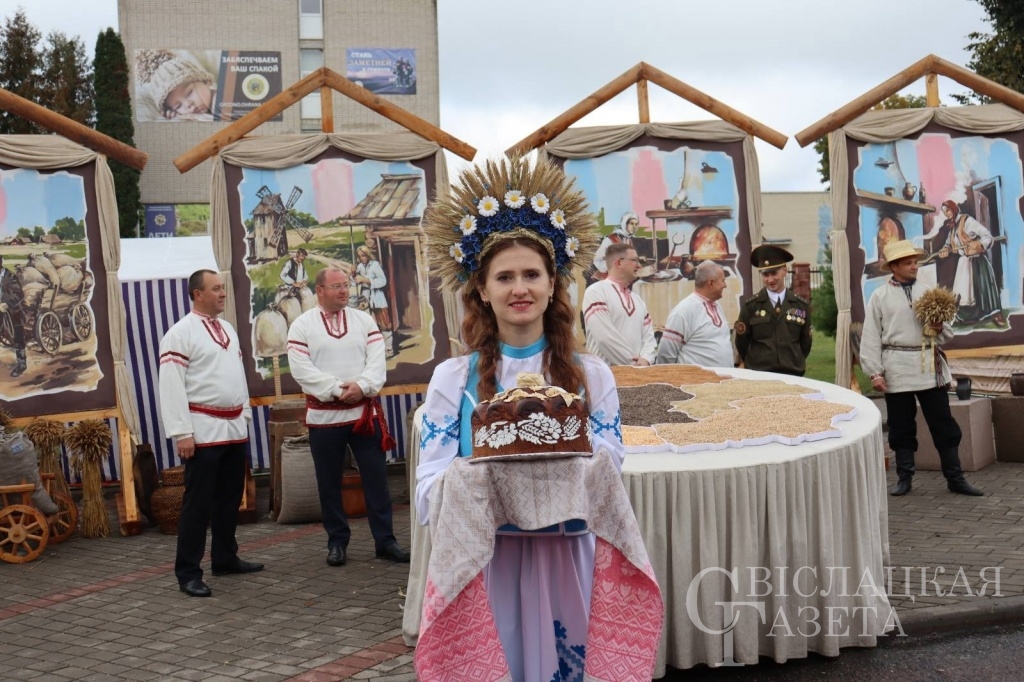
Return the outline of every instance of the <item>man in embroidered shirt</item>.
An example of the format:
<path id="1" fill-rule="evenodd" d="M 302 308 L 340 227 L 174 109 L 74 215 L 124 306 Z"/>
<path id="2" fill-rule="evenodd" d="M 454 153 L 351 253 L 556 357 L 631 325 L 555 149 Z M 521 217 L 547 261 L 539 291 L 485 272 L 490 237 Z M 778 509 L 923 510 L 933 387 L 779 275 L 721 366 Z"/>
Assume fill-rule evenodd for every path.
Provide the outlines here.
<path id="1" fill-rule="evenodd" d="M 211 530 L 211 566 L 214 576 L 260 571 L 264 565 L 238 559 L 235 535 L 238 511 L 243 493 L 248 439 L 248 423 L 251 419 L 245 373 L 236 332 L 228 323 L 216 317 L 224 311 L 226 296 L 223 279 L 211 270 L 200 270 L 190 276 L 188 284 L 193 310 L 170 329 L 160 343 L 159 387 L 161 416 L 165 435 L 175 440 L 178 452 L 185 465 L 185 491 L 179 520 L 175 572 L 181 590 L 190 596 L 207 598 L 212 593 L 202 579 L 201 561 L 205 550 L 207 525 Z"/>
<path id="2" fill-rule="evenodd" d="M 288 356 L 291 373 L 306 395 L 306 417 L 324 527 L 328 537 L 327 563 L 332 566 L 344 565 L 351 532 L 342 506 L 341 493 L 342 472 L 346 447 L 350 446 L 358 465 L 365 496 L 370 529 L 375 541 L 377 556 L 399 562 L 409 562 L 410 553 L 399 546 L 393 532 L 391 499 L 388 487 L 384 451 L 394 446 L 377 396 L 386 379 L 385 349 L 382 335 L 370 314 L 347 306 L 349 297 L 349 277 L 342 269 L 330 267 L 316 273 L 317 306 L 298 317 L 289 329 Z"/>
<path id="3" fill-rule="evenodd" d="M 706 259 L 696 267 L 694 274 L 695 291 L 677 304 L 669 314 L 658 348 L 657 364 L 690 364 L 711 367 L 732 367 L 734 363 L 730 332 L 720 300 L 726 287 L 724 269 L 712 261 Z"/>
<path id="4" fill-rule="evenodd" d="M 610 365 L 624 365 L 647 366 L 654 362 L 656 351 L 653 326 L 644 301 L 633 294 L 629 287 L 635 280 L 640 265 L 636 250 L 630 245 L 619 243 L 609 246 L 606 252 L 608 278 L 590 285 L 586 290 L 582 306 L 586 336 L 587 351 L 600 357 Z"/>
<path id="5" fill-rule="evenodd" d="M 800 376 L 804 374 L 812 342 L 809 303 L 787 290 L 786 285 L 787 263 L 793 260 L 792 254 L 778 246 L 762 244 L 751 251 L 751 263 L 760 273 L 764 288 L 757 294 L 744 301 L 740 309 L 739 317 L 734 327 L 737 350 L 746 368 Z"/>
<path id="6" fill-rule="evenodd" d="M 289 295 L 299 300 L 302 309 L 309 309 L 313 295 L 309 288 L 308 276 L 303 264 L 308 255 L 308 251 L 301 247 L 296 249 L 294 255 L 285 264 L 280 273 L 280 278 L 288 290 Z"/>
<path id="7" fill-rule="evenodd" d="M 952 376 L 938 345 L 953 338 L 950 323 L 933 323 L 934 343 L 928 357 L 924 357 L 923 326 L 911 307 L 930 287 L 917 281 L 919 261 L 925 255 L 906 239 L 888 243 L 884 250 L 884 267 L 893 273 L 889 282 L 874 291 L 866 308 L 860 348 L 860 365 L 870 376 L 874 389 L 884 392 L 887 411 L 888 441 L 895 455 L 898 481 L 889 492 L 895 497 L 911 492 L 917 446 L 916 403 L 920 405 L 941 463 L 942 471 L 951 492 L 974 496 L 984 495 L 965 480 L 958 455 L 962 432 L 950 410 L 947 389 Z"/>

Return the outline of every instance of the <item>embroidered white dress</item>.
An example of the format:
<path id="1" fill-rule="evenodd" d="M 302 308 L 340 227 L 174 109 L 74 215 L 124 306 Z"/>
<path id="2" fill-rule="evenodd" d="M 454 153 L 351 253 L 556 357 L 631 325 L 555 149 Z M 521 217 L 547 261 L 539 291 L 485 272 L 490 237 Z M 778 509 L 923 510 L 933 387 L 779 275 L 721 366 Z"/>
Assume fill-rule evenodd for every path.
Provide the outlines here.
<path id="1" fill-rule="evenodd" d="M 653 325 L 645 303 L 622 283 L 609 279 L 591 285 L 586 289 L 582 307 L 586 331 L 586 347 L 589 352 L 595 354 L 610 365 L 632 365 L 635 358 L 643 358 L 653 365 L 656 355 L 656 346 Z"/>
<path id="2" fill-rule="evenodd" d="M 672 309 L 667 319 L 658 348 L 657 364 L 690 364 L 708 367 L 733 367 L 733 355 L 730 337 L 730 325 L 726 323 L 724 311 L 719 301 L 712 301 L 695 292 L 686 297 Z"/>
<path id="3" fill-rule="evenodd" d="M 584 529 L 575 529 L 565 524 L 529 534 L 515 531 L 497 535 L 494 554 L 484 573 L 486 590 L 513 681 L 582 680 L 594 568 L 595 537 Z M 450 463 L 461 454 L 467 457 L 470 439 L 468 424 L 462 428 L 463 400 L 475 393 L 474 356 L 464 356 L 443 362 L 434 372 L 424 405 L 415 501 L 420 519 L 428 523 L 431 492 Z M 609 367 L 591 354 L 579 357 L 586 373 L 590 403 L 590 426 L 593 451 L 606 450 L 620 471 L 624 454 L 621 438 L 618 397 Z M 526 348 L 503 347 L 497 374 L 498 387 L 514 387 L 519 372 L 541 373 L 544 339 Z"/>

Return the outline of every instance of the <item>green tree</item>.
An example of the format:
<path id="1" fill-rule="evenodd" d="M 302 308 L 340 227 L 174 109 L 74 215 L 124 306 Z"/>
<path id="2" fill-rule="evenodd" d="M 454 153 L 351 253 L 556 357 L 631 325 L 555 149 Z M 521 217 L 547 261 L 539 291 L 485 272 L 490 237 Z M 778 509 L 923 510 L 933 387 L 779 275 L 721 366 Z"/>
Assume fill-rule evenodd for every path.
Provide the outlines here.
<path id="1" fill-rule="evenodd" d="M 47 43 L 42 52 L 42 86 L 39 96 L 38 103 L 55 112 L 84 125 L 92 126 L 94 122 L 94 92 L 92 66 L 86 54 L 84 43 L 79 37 L 69 38 L 62 32 L 54 31 L 47 36 Z"/>
<path id="2" fill-rule="evenodd" d="M 94 77 L 96 130 L 133 147 L 134 130 L 129 93 L 128 65 L 123 44 L 117 32 L 110 27 L 98 35 L 94 61 Z M 109 165 L 113 175 L 119 215 L 119 231 L 121 237 L 136 237 L 143 219 L 139 184 L 140 172 L 111 158 Z"/>
<path id="3" fill-rule="evenodd" d="M 924 108 L 928 105 L 926 96 L 910 95 L 901 95 L 897 93 L 889 97 L 872 107 L 871 111 L 916 108 Z M 828 147 L 828 137 L 824 136 L 815 142 L 813 148 L 820 155 L 818 170 L 822 184 L 828 186 L 830 179 L 830 159 Z"/>
<path id="4" fill-rule="evenodd" d="M 18 238 L 27 239 L 32 239 L 32 231 L 25 227 L 19 227 L 16 234 Z"/>
<path id="5" fill-rule="evenodd" d="M 32 234 L 33 240 L 37 243 L 39 242 L 41 237 L 45 235 L 46 232 L 42 226 L 34 226 Z"/>
<path id="6" fill-rule="evenodd" d="M 0 30 L 0 87 L 12 93 L 34 102 L 38 102 L 40 90 L 42 59 L 39 48 L 40 32 L 29 23 L 23 9 L 19 9 L 14 16 L 6 18 L 3 26 Z M 41 131 L 38 127 L 29 120 L 0 108 L 0 134 L 28 134 Z"/>
<path id="7" fill-rule="evenodd" d="M 55 221 L 54 226 L 49 231 L 50 234 L 54 234 L 58 236 L 64 241 L 80 241 L 84 239 L 85 233 L 84 221 L 75 221 L 72 217 L 66 216 Z"/>
<path id="8" fill-rule="evenodd" d="M 992 26 L 992 33 L 971 32 L 967 37 L 970 41 L 966 49 L 973 56 L 966 66 L 978 74 L 1019 92 L 1024 92 L 1024 69 L 1020 66 L 1024 60 L 1024 0 L 976 0 L 984 9 L 988 16 L 987 22 Z M 971 92 L 953 96 L 960 104 L 987 103 L 991 101 L 988 97 Z"/>

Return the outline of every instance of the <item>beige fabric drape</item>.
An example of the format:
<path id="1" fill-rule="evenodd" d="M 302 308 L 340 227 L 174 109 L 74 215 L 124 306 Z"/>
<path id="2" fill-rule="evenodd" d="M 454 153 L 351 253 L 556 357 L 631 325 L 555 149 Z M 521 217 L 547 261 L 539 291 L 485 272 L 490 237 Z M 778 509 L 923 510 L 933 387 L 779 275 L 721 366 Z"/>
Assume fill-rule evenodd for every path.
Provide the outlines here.
<path id="1" fill-rule="evenodd" d="M 1001 104 L 978 106 L 876 111 L 865 112 L 844 127 L 829 134 L 831 197 L 833 228 L 831 239 L 833 251 L 833 273 L 838 311 L 835 382 L 844 386 L 849 385 L 852 361 L 850 333 L 851 278 L 848 241 L 846 234 L 849 193 L 849 161 L 846 146 L 847 137 L 863 142 L 884 143 L 902 139 L 919 131 L 930 123 L 934 122 L 952 129 L 981 135 L 990 134 L 994 135 L 1024 130 L 1024 113 Z M 957 374 L 956 362 L 950 362 L 952 371 Z"/>
<path id="2" fill-rule="evenodd" d="M 237 328 L 233 287 L 231 279 L 232 260 L 229 209 L 224 166 L 230 164 L 246 168 L 263 169 L 281 169 L 296 166 L 317 156 L 332 147 L 362 158 L 383 161 L 415 161 L 435 154 L 435 194 L 448 191 L 447 165 L 440 146 L 407 130 L 393 133 L 281 135 L 242 139 L 224 148 L 213 165 L 211 195 L 211 216 L 214 254 L 228 293 L 224 317 Z M 450 306 L 446 305 L 446 320 Z"/>
<path id="3" fill-rule="evenodd" d="M 60 136 L 52 135 L 0 135 L 0 162 L 14 167 L 39 170 L 52 170 L 75 167 L 95 162 L 95 180 L 96 202 L 101 239 L 100 245 L 106 272 L 107 299 L 110 345 L 113 359 L 116 398 L 128 428 L 135 437 L 139 435 L 139 419 L 133 392 L 133 383 L 125 367 L 126 333 L 126 317 L 118 275 L 120 263 L 119 221 L 113 179 L 105 156 Z"/>
<path id="4" fill-rule="evenodd" d="M 753 137 L 732 124 L 721 120 L 674 123 L 656 123 L 570 128 L 549 142 L 539 150 L 539 158 L 546 159 L 552 156 L 568 159 L 592 158 L 613 152 L 642 136 L 648 136 L 667 139 L 724 142 L 742 141 L 746 181 L 745 197 L 748 220 L 748 232 L 753 246 L 761 242 L 762 217 L 761 192 L 758 161 Z M 754 275 L 752 268 L 747 276 Z"/>

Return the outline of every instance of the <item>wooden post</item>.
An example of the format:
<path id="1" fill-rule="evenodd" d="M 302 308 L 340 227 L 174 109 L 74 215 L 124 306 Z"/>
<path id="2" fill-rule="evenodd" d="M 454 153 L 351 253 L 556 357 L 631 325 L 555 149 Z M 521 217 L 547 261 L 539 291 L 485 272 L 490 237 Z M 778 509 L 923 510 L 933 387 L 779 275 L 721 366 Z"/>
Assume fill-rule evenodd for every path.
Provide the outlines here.
<path id="1" fill-rule="evenodd" d="M 134 535 L 141 533 L 141 527 L 138 503 L 135 493 L 134 470 L 133 462 L 134 458 L 134 443 L 122 412 L 119 408 L 117 417 L 121 470 L 121 491 L 119 495 L 123 502 L 123 507 L 118 503 L 120 533 L 125 536 Z"/>
<path id="2" fill-rule="evenodd" d="M 938 86 L 937 75 L 933 72 L 927 74 L 925 78 L 926 88 L 926 103 L 928 107 L 940 107 L 940 99 Z"/>
<path id="3" fill-rule="evenodd" d="M 643 77 L 678 96 L 698 106 L 712 114 L 732 124 L 751 135 L 759 138 L 780 149 L 784 148 L 789 137 L 751 118 L 664 72 L 646 63 L 641 63 Z"/>
<path id="4" fill-rule="evenodd" d="M 324 68 L 325 84 L 344 95 L 421 136 L 436 143 L 468 161 L 472 161 L 476 154 L 475 148 L 447 133 L 425 120 L 369 91 L 334 72 Z"/>
<path id="5" fill-rule="evenodd" d="M 642 78 L 637 81 L 637 91 L 639 115 L 639 123 L 650 123 L 648 88 L 648 81 Z"/>
<path id="6" fill-rule="evenodd" d="M 334 133 L 334 127 L 332 89 L 325 85 L 320 88 L 321 106 L 322 132 L 327 133 Z"/>
<path id="7" fill-rule="evenodd" d="M 16 115 L 34 122 L 45 128 L 138 170 L 144 170 L 149 155 L 137 149 L 28 100 L 6 90 L 0 88 L 0 107 Z"/>

